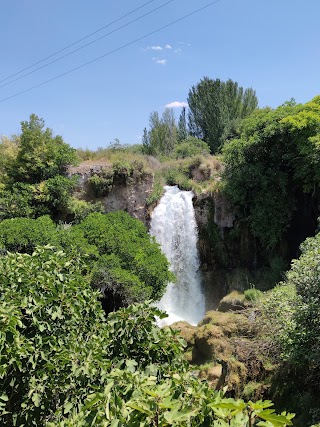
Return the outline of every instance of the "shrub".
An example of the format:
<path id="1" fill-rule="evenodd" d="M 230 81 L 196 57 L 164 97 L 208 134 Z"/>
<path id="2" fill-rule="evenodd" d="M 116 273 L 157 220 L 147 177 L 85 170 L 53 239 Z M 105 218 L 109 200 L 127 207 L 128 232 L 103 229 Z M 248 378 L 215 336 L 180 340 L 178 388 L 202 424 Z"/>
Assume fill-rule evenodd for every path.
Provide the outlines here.
<path id="1" fill-rule="evenodd" d="M 79 257 L 70 257 L 49 247 L 37 249 L 33 254 L 9 254 L 0 258 L 0 348 L 1 352 L 0 387 L 0 422 L 7 426 L 70 426 L 134 426 L 153 425 L 155 420 L 158 426 L 176 425 L 183 427 L 187 423 L 192 427 L 218 424 L 223 425 L 233 419 L 243 425 L 253 425 L 258 419 L 267 421 L 269 426 L 280 427 L 291 424 L 292 415 L 284 413 L 277 416 L 271 408 L 271 401 L 244 404 L 241 400 L 227 399 L 186 371 L 186 364 L 182 359 L 185 342 L 171 328 L 159 329 L 155 324 L 156 317 L 166 317 L 161 311 L 145 303 L 110 314 L 106 322 L 97 298 L 99 294 L 92 290 L 85 276 L 86 267 Z"/>
<path id="2" fill-rule="evenodd" d="M 189 137 L 189 138 L 176 145 L 174 150 L 174 154 L 173 154 L 175 158 L 184 158 L 191 157 L 199 155 L 205 156 L 210 154 L 210 148 L 206 142 L 200 139 L 192 137 Z"/>
<path id="3" fill-rule="evenodd" d="M 43 425 L 45 420 L 52 418 L 55 412 L 68 413 L 68 407 L 92 391 L 92 387 L 102 382 L 102 370 L 108 366 L 106 349 L 107 344 L 103 337 L 103 313 L 97 299 L 98 293 L 91 290 L 88 280 L 82 275 L 85 267 L 78 257 L 69 258 L 63 253 L 49 247 L 37 250 L 34 254 L 9 254 L 0 258 L 0 286 L 1 290 L 0 341 L 1 366 L 0 375 L 1 380 L 0 391 L 2 406 L 0 414 L 1 424 L 6 426 L 19 425 Z"/>
<path id="4" fill-rule="evenodd" d="M 168 262 L 164 255 L 160 251 L 159 246 L 147 232 L 146 228 L 139 220 L 132 218 L 129 214 L 120 211 L 104 215 L 97 213 L 90 214 L 85 220 L 75 227 L 81 229 L 89 243 L 97 247 L 100 255 L 112 255 L 118 257 L 118 273 L 120 273 L 119 268 L 123 269 L 138 277 L 140 282 L 144 284 L 148 297 L 156 300 L 160 299 L 163 293 L 167 282 L 173 279 L 173 275 L 168 270 Z M 99 268 L 100 273 L 103 271 Z"/>
<path id="5" fill-rule="evenodd" d="M 102 203 L 100 202 L 88 202 L 84 200 L 80 200 L 75 197 L 71 197 L 68 202 L 67 212 L 71 214 L 73 218 L 73 222 L 77 224 L 87 217 L 90 213 L 96 212 L 100 212 L 102 213 L 104 212 L 104 208 Z"/>
<path id="6" fill-rule="evenodd" d="M 252 288 L 244 291 L 244 293 L 245 299 L 251 302 L 255 302 L 262 298 L 263 294 L 260 290 L 253 288 Z"/>
<path id="7" fill-rule="evenodd" d="M 104 168 L 99 174 L 95 174 L 91 176 L 88 180 L 89 187 L 93 193 L 96 197 L 102 197 L 107 195 L 111 190 L 113 186 L 114 174 L 113 170 L 109 168 Z"/>
<path id="8" fill-rule="evenodd" d="M 37 245 L 45 245 L 49 244 L 54 245 L 58 245 L 58 239 L 57 228 L 56 226 L 49 216 L 43 216 L 35 220 L 27 218 L 17 218 L 7 219 L 0 222 L 0 246 L 5 249 L 11 252 L 32 253 Z"/>

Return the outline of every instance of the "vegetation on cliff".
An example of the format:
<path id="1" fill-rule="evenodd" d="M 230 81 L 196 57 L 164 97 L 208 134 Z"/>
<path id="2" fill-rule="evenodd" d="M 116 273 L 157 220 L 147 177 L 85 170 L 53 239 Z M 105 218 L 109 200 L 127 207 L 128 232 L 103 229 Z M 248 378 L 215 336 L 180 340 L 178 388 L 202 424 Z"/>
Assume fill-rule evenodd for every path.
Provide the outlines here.
<path id="1" fill-rule="evenodd" d="M 224 175 L 224 190 L 233 203 L 240 220 L 248 222 L 252 234 L 258 237 L 263 245 L 271 248 L 275 246 L 290 226 L 295 213 L 300 209 L 305 211 L 314 209 L 320 181 L 319 172 L 320 96 L 303 105 L 292 102 L 287 103 L 274 110 L 268 108 L 257 110 L 248 118 L 242 121 L 238 129 L 236 137 L 224 144 L 223 151 L 223 159 L 226 167 Z M 299 206 L 302 199 L 303 207 Z"/>

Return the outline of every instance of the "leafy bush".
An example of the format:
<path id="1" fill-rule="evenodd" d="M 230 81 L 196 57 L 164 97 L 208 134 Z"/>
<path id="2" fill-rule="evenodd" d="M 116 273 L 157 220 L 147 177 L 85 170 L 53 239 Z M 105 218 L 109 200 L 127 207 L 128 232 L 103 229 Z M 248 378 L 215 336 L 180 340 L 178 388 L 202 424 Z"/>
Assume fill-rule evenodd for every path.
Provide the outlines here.
<path id="1" fill-rule="evenodd" d="M 25 182 L 33 184 L 52 178 L 57 175 L 65 175 L 68 165 L 75 163 L 76 159 L 75 150 L 63 141 L 62 136 L 57 136 L 53 137 L 52 130 L 48 128 L 44 129 L 44 120 L 32 114 L 29 121 L 21 122 L 21 128 L 22 132 L 20 136 L 19 149 L 17 156 L 13 159 L 12 163 L 7 166 L 7 172 L 9 181 Z"/>
<path id="2" fill-rule="evenodd" d="M 58 239 L 57 228 L 56 226 L 49 216 L 44 216 L 35 220 L 27 218 L 17 218 L 7 219 L 0 222 L 0 247 L 1 247 L 11 252 L 32 253 L 37 245 L 45 245 L 49 244 L 54 245 L 58 245 Z"/>
<path id="3" fill-rule="evenodd" d="M 98 293 L 91 290 L 88 280 L 82 275 L 85 267 L 79 258 L 68 258 L 63 252 L 56 252 L 52 247 L 37 250 L 34 254 L 9 254 L 0 258 L 0 294 L 1 304 L 0 327 L 1 381 L 0 392 L 2 405 L 0 415 L 1 425 L 43 425 L 45 420 L 52 418 L 56 409 L 67 414 L 69 406 L 90 392 L 93 386 L 103 383 L 103 370 L 108 366 L 106 349 L 107 344 L 103 337 L 103 313 L 97 299 Z"/>
<path id="4" fill-rule="evenodd" d="M 95 212 L 99 212 L 103 213 L 104 212 L 104 208 L 102 203 L 100 202 L 88 202 L 84 200 L 81 200 L 75 197 L 70 197 L 68 201 L 68 203 L 67 212 L 72 215 L 73 221 L 76 224 L 80 222 L 85 218 L 91 213 Z"/>
<path id="5" fill-rule="evenodd" d="M 176 145 L 174 151 L 174 157 L 177 158 L 184 158 L 191 157 L 199 155 L 205 156 L 210 154 L 210 148 L 206 142 L 200 139 L 192 137 L 187 137 L 189 138 L 185 140 Z"/>
<path id="6" fill-rule="evenodd" d="M 294 286 L 281 283 L 267 293 L 261 302 L 260 307 L 262 314 L 261 322 L 262 320 L 261 328 L 264 332 L 265 341 L 269 341 L 278 357 L 287 358 L 287 349 L 292 343 L 289 337 L 292 331 L 295 327 L 295 323 L 293 315 L 298 303 L 298 300 Z"/>
<path id="7" fill-rule="evenodd" d="M 32 185 L 21 183 L 15 183 L 9 188 L 6 186 L 0 190 L 0 219 L 14 218 L 19 217 L 34 217 L 36 209 L 33 204 L 34 196 L 34 189 Z"/>
<path id="8" fill-rule="evenodd" d="M 6 157 L 0 166 L 2 177 L 2 185 L 0 199 L 0 219 L 19 217 L 36 217 L 50 213 L 55 219 L 66 210 L 75 184 L 75 180 L 66 178 L 68 165 L 76 163 L 75 150 L 63 141 L 62 137 L 53 135 L 51 129 L 44 129 L 44 121 L 33 114 L 29 120 L 21 123 L 22 134 L 9 146 L 0 146 Z"/>
<path id="9" fill-rule="evenodd" d="M 175 374 L 171 377 L 158 382 L 156 376 L 150 376 L 136 371 L 127 369 L 126 371 L 114 371 L 110 377 L 105 389 L 88 397 L 85 403 L 79 412 L 75 412 L 68 420 L 64 420 L 56 424 L 52 423 L 47 427 L 124 426 L 140 427 L 147 426 L 157 426 L 161 427 L 176 426 L 204 427 L 209 425 L 219 427 L 249 427 L 253 426 L 282 427 L 292 425 L 293 414 L 284 413 L 277 415 L 272 407 L 272 402 L 266 401 L 251 402 L 246 403 L 242 400 L 237 400 L 230 398 L 225 398 L 215 391 L 189 374 Z"/>
<path id="10" fill-rule="evenodd" d="M 224 177 L 225 181 L 224 190 L 233 203 L 240 219 L 249 223 L 252 232 L 266 248 L 273 248 L 280 240 L 286 230 L 290 225 L 294 212 L 298 207 L 299 198 L 313 200 L 315 192 L 320 183 L 319 169 L 320 159 L 318 147 L 318 141 L 320 130 L 320 98 L 316 97 L 312 101 L 302 105 L 285 104 L 274 110 L 267 108 L 255 111 L 246 119 L 241 122 L 237 138 L 226 143 L 223 149 L 224 161 L 226 165 Z"/>
<path id="11" fill-rule="evenodd" d="M 117 258 L 116 264 L 112 266 L 112 278 L 118 277 L 115 283 L 120 283 L 121 270 L 125 270 L 130 273 L 130 280 L 128 281 L 128 275 L 122 277 L 123 283 L 144 283 L 146 296 L 156 300 L 162 297 L 167 281 L 173 280 L 173 275 L 168 270 L 168 262 L 164 255 L 160 251 L 159 246 L 147 232 L 146 227 L 139 221 L 131 217 L 127 213 L 119 211 L 105 215 L 97 213 L 90 214 L 85 220 L 75 227 L 81 229 L 89 243 L 97 247 L 100 255 L 112 255 Z M 103 267 L 100 263 L 97 275 L 93 275 L 93 284 L 101 286 L 101 279 L 104 275 L 103 271 L 106 270 L 105 274 L 105 278 L 109 278 L 105 288 L 108 289 L 110 276 L 108 266 Z M 137 301 L 133 287 L 127 289 Z M 94 282 L 96 277 L 97 283 Z"/>
<path id="12" fill-rule="evenodd" d="M 114 174 L 112 169 L 104 168 L 99 174 L 95 174 L 91 176 L 88 180 L 88 183 L 91 190 L 96 197 L 102 197 L 107 195 L 111 190 L 113 186 Z"/>
<path id="13" fill-rule="evenodd" d="M 50 247 L 44 247 L 31 254 L 9 254 L 0 258 L 0 359 L 0 422 L 9 427 L 18 426 L 126 426 L 160 425 L 195 426 L 216 425 L 232 425 L 237 426 L 252 425 L 259 420 L 265 420 L 267 425 L 280 427 L 291 424 L 292 415 L 284 413 L 278 416 L 270 408 L 271 402 L 245 403 L 239 400 L 225 399 L 221 395 L 186 371 L 186 364 L 182 359 L 185 343 L 171 328 L 159 329 L 155 324 L 156 317 L 165 317 L 161 311 L 145 303 L 110 314 L 106 322 L 98 300 L 98 293 L 92 290 L 85 275 L 86 267 L 79 257 L 71 257 Z"/>
<path id="14" fill-rule="evenodd" d="M 320 233 L 313 238 L 308 238 L 301 246 L 302 253 L 299 259 L 293 261 L 290 271 L 287 274 L 287 283 L 295 288 L 299 298 L 296 302 L 293 318 L 295 327 L 288 331 L 291 341 L 291 358 L 296 364 L 306 366 L 312 373 L 313 381 L 319 378 L 320 360 L 319 342 L 320 336 L 319 332 L 320 330 Z"/>
<path id="15" fill-rule="evenodd" d="M 260 290 L 253 288 L 252 288 L 244 291 L 244 295 L 246 300 L 253 302 L 257 301 L 261 298 L 263 294 Z"/>
<path id="16" fill-rule="evenodd" d="M 107 296 L 108 306 L 108 311 L 147 299 L 160 299 L 163 294 L 167 282 L 174 280 L 174 276 L 168 269 L 169 265 L 166 257 L 162 254 L 158 244 L 150 237 L 145 226 L 138 220 L 131 217 L 126 212 L 117 212 L 108 214 L 94 213 L 88 215 L 82 222 L 74 226 L 56 226 L 49 216 L 40 217 L 36 219 L 22 218 L 14 218 L 0 222 L 0 247 L 6 250 L 32 253 L 37 245 L 50 244 L 64 250 L 69 254 L 79 254 L 85 257 L 90 266 L 91 272 L 91 282 L 93 286 L 101 290 Z M 114 305 L 110 304 L 114 300 Z"/>

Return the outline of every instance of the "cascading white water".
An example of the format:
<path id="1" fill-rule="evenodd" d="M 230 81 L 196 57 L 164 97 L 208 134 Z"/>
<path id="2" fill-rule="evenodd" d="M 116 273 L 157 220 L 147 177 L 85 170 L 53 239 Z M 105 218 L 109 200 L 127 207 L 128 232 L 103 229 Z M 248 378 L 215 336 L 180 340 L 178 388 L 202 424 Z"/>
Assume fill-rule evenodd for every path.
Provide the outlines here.
<path id="1" fill-rule="evenodd" d="M 191 324 L 195 325 L 204 317 L 205 311 L 205 302 L 203 293 L 201 289 L 201 278 L 199 270 L 199 258 L 197 248 L 197 229 L 194 210 L 192 200 L 193 195 L 191 191 L 182 191 L 177 187 L 172 187 L 166 186 L 164 195 L 155 209 L 152 215 L 150 234 L 154 236 L 156 240 L 160 245 L 163 252 L 167 257 L 171 265 L 171 269 L 176 276 L 176 283 L 169 283 L 165 294 L 157 305 L 160 308 L 168 313 L 169 317 L 164 320 L 165 324 L 171 324 L 176 321 L 180 320 L 184 320 Z"/>

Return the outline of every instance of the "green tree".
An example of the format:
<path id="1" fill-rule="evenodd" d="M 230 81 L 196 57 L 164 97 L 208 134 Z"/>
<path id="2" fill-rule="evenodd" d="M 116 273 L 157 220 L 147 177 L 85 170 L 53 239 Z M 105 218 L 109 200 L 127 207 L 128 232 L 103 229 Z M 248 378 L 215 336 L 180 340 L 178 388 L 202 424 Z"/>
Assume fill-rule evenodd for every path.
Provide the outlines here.
<path id="1" fill-rule="evenodd" d="M 306 239 L 301 246 L 301 254 L 299 259 L 293 261 L 291 268 L 287 274 L 287 284 L 293 286 L 296 290 L 298 296 L 293 317 L 295 327 L 289 331 L 290 338 L 287 347 L 291 361 L 305 368 L 309 378 L 314 385 L 320 378 L 319 372 L 320 366 L 320 349 L 319 345 L 320 339 L 320 233 L 314 237 Z"/>
<path id="2" fill-rule="evenodd" d="M 257 106 L 258 102 L 255 92 L 251 88 L 245 90 L 230 79 L 226 83 L 219 79 L 213 80 L 205 76 L 196 86 L 192 86 L 188 95 L 189 113 L 188 117 L 190 134 L 207 142 L 211 149 L 211 153 L 215 153 L 223 143 L 225 131 L 228 125 L 233 121 L 239 118 L 243 118 L 250 114 Z"/>
<path id="3" fill-rule="evenodd" d="M 38 183 L 47 179 L 52 178 L 57 175 L 65 175 L 67 166 L 76 162 L 75 150 L 65 143 L 61 136 L 53 136 L 52 130 L 48 128 L 44 129 L 45 124 L 44 120 L 32 113 L 29 120 L 21 122 L 21 130 L 19 150 L 16 158 L 13 162 L 8 171 L 8 176 L 10 180 L 31 183 Z"/>
<path id="4" fill-rule="evenodd" d="M 159 247 L 147 232 L 146 227 L 138 220 L 131 217 L 126 212 L 117 212 L 109 214 L 94 213 L 87 216 L 85 220 L 74 226 L 57 226 L 48 215 L 36 219 L 26 218 L 15 218 L 3 220 L 0 224 L 0 249 L 16 252 L 31 253 L 35 250 L 36 246 L 49 244 L 63 250 L 68 254 L 82 256 L 86 261 L 90 269 L 91 284 L 105 295 L 104 302 L 104 307 L 107 312 L 140 301 L 152 299 L 160 299 L 168 282 L 175 279 L 168 269 L 168 262 Z"/>
<path id="5" fill-rule="evenodd" d="M 57 246 L 58 244 L 58 234 L 56 225 L 49 216 L 44 216 L 36 219 L 36 220 L 28 218 L 13 218 L 4 220 L 0 222 L 0 247 L 8 251 L 13 252 L 27 253 L 31 254 L 34 250 L 36 246 L 49 244 Z"/>
<path id="6" fill-rule="evenodd" d="M 238 218 L 249 223 L 252 233 L 259 238 L 265 247 L 274 247 L 280 240 L 286 230 L 290 225 L 295 210 L 299 208 L 299 199 L 309 200 L 309 205 L 315 202 L 315 198 L 320 184 L 319 165 L 320 158 L 319 153 L 320 113 L 320 98 L 318 97 L 303 105 L 293 105 L 287 103 L 274 110 L 268 108 L 257 110 L 242 122 L 239 128 L 237 138 L 226 143 L 223 149 L 225 167 L 224 181 L 225 185 L 224 190 L 232 201 L 238 214 Z"/>
<path id="7" fill-rule="evenodd" d="M 1 424 L 6 426 L 21 425 L 29 426 L 45 424 L 45 420 L 52 418 L 56 410 L 66 413 L 71 402 L 75 404 L 77 400 L 91 391 L 93 386 L 101 384 L 103 369 L 107 369 L 107 344 L 103 332 L 103 313 L 97 298 L 99 293 L 93 291 L 84 275 L 86 267 L 79 257 L 69 258 L 63 253 L 48 247 L 31 254 L 9 254 L 0 258 L 0 293 L 1 297 L 0 328 L 0 352 L 1 356 L 0 385 L 1 404 L 0 415 Z"/>
<path id="8" fill-rule="evenodd" d="M 0 164 L 0 170 L 3 174 L 2 178 L 3 184 L 0 188 L 0 218 L 10 218 L 20 216 L 34 217 L 49 214 L 56 218 L 67 210 L 75 181 L 66 177 L 68 165 L 76 163 L 76 151 L 64 142 L 61 136 L 53 136 L 52 130 L 48 128 L 44 129 L 44 121 L 33 114 L 29 120 L 21 123 L 22 134 L 11 142 L 5 141 L 0 146 L 0 150 L 4 155 L 3 160 Z"/>
<path id="9" fill-rule="evenodd" d="M 188 135 L 187 125 L 186 118 L 186 107 L 183 107 L 181 113 L 179 117 L 178 126 L 178 141 L 181 142 L 187 139 Z"/>
<path id="10" fill-rule="evenodd" d="M 7 177 L 8 164 L 12 163 L 16 157 L 19 149 L 20 140 L 18 136 L 13 136 L 10 138 L 3 136 L 0 139 L 0 183 L 4 183 L 6 181 Z"/>
<path id="11" fill-rule="evenodd" d="M 177 142 L 178 132 L 176 124 L 173 110 L 166 108 L 161 117 L 160 117 L 158 112 L 155 111 L 150 114 L 149 121 L 149 125 L 150 129 L 148 132 L 145 128 L 143 136 L 143 145 L 145 154 L 158 155 L 163 155 L 167 156 L 171 154 Z"/>
<path id="12" fill-rule="evenodd" d="M 151 154 L 152 150 L 150 146 L 150 139 L 149 134 L 146 127 L 143 131 L 142 141 L 143 153 L 146 154 Z"/>

